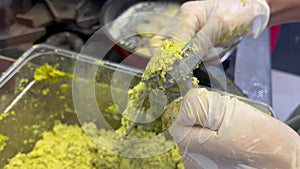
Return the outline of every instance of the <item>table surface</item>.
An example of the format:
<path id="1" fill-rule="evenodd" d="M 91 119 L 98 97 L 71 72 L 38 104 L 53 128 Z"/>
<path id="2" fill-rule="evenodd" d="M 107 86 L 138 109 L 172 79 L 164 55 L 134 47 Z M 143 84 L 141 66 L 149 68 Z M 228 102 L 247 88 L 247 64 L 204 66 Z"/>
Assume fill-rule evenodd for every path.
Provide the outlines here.
<path id="1" fill-rule="evenodd" d="M 6 57 L 0 55 L 0 75 L 8 69 L 14 62 L 14 60 L 10 58 Z"/>

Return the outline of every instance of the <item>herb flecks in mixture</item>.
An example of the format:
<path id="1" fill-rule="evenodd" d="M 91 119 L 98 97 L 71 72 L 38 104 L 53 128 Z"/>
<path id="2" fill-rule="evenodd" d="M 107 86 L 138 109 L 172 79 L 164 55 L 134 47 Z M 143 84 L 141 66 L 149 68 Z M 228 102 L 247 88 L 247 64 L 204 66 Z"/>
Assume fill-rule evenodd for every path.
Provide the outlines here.
<path id="1" fill-rule="evenodd" d="M 6 141 L 8 140 L 8 137 L 1 134 L 0 135 L 0 152 L 4 149 L 6 145 Z"/>
<path id="2" fill-rule="evenodd" d="M 46 88 L 42 90 L 42 94 L 45 96 L 47 96 L 50 92 L 50 88 Z"/>
<path id="3" fill-rule="evenodd" d="M 240 0 L 242 4 L 243 7 L 247 6 L 246 5 L 246 0 Z"/>
<path id="4" fill-rule="evenodd" d="M 1 114 L 0 115 L 0 122 L 6 118 L 9 114 L 6 112 Z"/>
<path id="5" fill-rule="evenodd" d="M 133 88 L 128 91 L 129 99 L 129 103 L 136 108 L 140 106 L 140 104 L 142 97 L 145 92 L 150 91 L 153 87 L 152 82 L 160 84 L 159 88 L 164 90 L 163 82 L 167 81 L 166 76 L 168 71 L 172 70 L 172 66 L 174 65 L 175 61 L 179 61 L 183 59 L 183 57 L 188 57 L 186 56 L 181 56 L 181 52 L 185 47 L 187 43 L 187 42 L 176 40 L 171 41 L 166 39 L 160 49 L 159 48 L 153 57 L 152 57 L 145 70 L 142 76 L 142 81 Z M 153 79 L 151 80 L 149 82 L 149 79 Z"/>
<path id="6" fill-rule="evenodd" d="M 121 120 L 121 114 L 118 109 L 116 105 L 114 104 L 113 104 L 109 106 L 104 110 L 108 113 L 105 114 L 109 115 L 112 119 L 119 121 Z"/>
<path id="7" fill-rule="evenodd" d="M 41 81 L 48 81 L 54 83 L 58 82 L 58 79 L 63 78 L 72 78 L 75 76 L 72 74 L 68 73 L 58 70 L 58 65 L 52 66 L 47 63 L 42 66 L 41 66 L 35 70 L 34 75 L 34 80 L 38 82 Z"/>
<path id="8" fill-rule="evenodd" d="M 159 81 L 166 82 L 167 78 L 166 79 L 167 73 L 167 72 L 173 69 L 173 66 L 176 61 L 179 61 L 183 59 L 183 57 L 187 57 L 187 55 L 181 55 L 181 53 L 185 47 L 187 43 L 188 42 L 176 40 L 171 41 L 166 39 L 160 49 L 157 50 L 155 54 L 151 59 L 148 64 L 143 74 L 142 79 L 143 80 L 148 80 L 151 78 L 158 78 L 154 81 Z"/>
<path id="9" fill-rule="evenodd" d="M 163 131 L 164 131 L 168 130 L 175 121 L 179 112 L 180 108 L 181 100 L 182 98 L 181 97 L 176 99 L 166 107 L 164 112 L 162 116 L 162 127 Z"/>
<path id="10" fill-rule="evenodd" d="M 83 129 L 76 125 L 67 125 L 58 123 L 54 126 L 53 131 L 45 132 L 42 139 L 38 141 L 32 151 L 28 153 L 19 153 L 8 162 L 10 163 L 3 168 L 6 169 L 29 168 L 37 168 L 41 169 L 56 168 L 89 169 L 115 169 L 120 168 L 127 169 L 141 168 L 146 169 L 161 168 L 176 169 L 183 168 L 182 156 L 178 147 L 176 145 L 168 151 L 153 157 L 141 158 L 128 158 L 119 156 L 100 147 L 104 146 L 109 149 L 112 148 L 120 152 L 126 152 L 130 153 L 134 149 L 140 150 L 142 151 L 133 153 L 141 153 L 141 156 L 147 153 L 147 149 L 159 149 L 165 146 L 172 146 L 174 143 L 161 136 L 157 136 L 154 132 L 145 131 L 140 128 L 134 129 L 132 133 L 135 137 L 148 138 L 156 136 L 156 140 L 157 144 L 149 143 L 137 144 L 129 146 L 129 142 L 124 138 L 120 136 L 113 131 L 109 131 L 102 129 L 98 129 L 95 124 L 90 123 L 82 125 Z M 102 146 L 97 146 L 98 142 Z"/>
<path id="11" fill-rule="evenodd" d="M 142 76 L 142 81 L 133 88 L 128 91 L 129 100 L 127 106 L 126 110 L 123 112 L 123 116 L 128 119 L 122 119 L 122 125 L 126 127 L 130 127 L 131 121 L 135 120 L 138 111 L 141 115 L 138 116 L 146 116 L 144 112 L 147 108 L 147 104 L 143 104 L 143 102 L 147 103 L 147 99 L 148 99 L 147 95 L 154 89 L 158 88 L 162 90 L 166 90 L 164 84 L 168 79 L 170 83 L 174 83 L 174 79 L 167 78 L 167 73 L 173 69 L 173 65 L 177 62 L 179 62 L 185 57 L 189 56 L 186 54 L 182 55 L 182 52 L 186 46 L 188 42 L 184 41 L 176 40 L 165 40 L 163 44 L 160 49 L 159 48 L 149 62 Z M 194 83 L 199 82 L 194 79 Z M 151 119 L 150 115 L 146 115 Z M 183 79 L 186 78 L 184 75 Z M 126 132 L 126 129 L 123 131 Z"/>
<path id="12" fill-rule="evenodd" d="M 227 28 L 222 27 L 220 32 L 221 36 L 220 35 L 219 41 L 223 44 L 232 43 L 239 39 L 240 37 L 245 35 L 246 34 L 250 31 L 251 27 L 247 25 L 238 25 Z"/>

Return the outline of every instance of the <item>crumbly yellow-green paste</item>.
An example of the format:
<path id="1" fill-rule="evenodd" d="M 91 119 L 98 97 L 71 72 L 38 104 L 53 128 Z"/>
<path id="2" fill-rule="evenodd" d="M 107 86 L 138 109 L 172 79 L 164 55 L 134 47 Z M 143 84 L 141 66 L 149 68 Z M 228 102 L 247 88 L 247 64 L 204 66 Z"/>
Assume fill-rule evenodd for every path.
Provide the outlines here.
<path id="1" fill-rule="evenodd" d="M 6 118 L 9 114 L 6 112 L 1 114 L 0 115 L 0 122 Z"/>
<path id="2" fill-rule="evenodd" d="M 166 77 L 168 71 L 172 70 L 174 63 L 183 59 L 183 57 L 187 57 L 187 55 L 181 55 L 181 53 L 186 46 L 187 42 L 186 41 L 174 40 L 165 40 L 162 45 L 161 48 L 156 51 L 154 55 L 149 62 L 142 76 L 142 80 L 147 80 L 155 76 L 156 76 L 164 82 L 167 80 Z"/>
<path id="3" fill-rule="evenodd" d="M 146 109 L 145 105 L 141 105 L 143 100 L 146 99 L 145 94 L 147 95 L 152 89 L 157 87 L 157 83 L 160 89 L 165 90 L 164 82 L 168 80 L 175 80 L 173 79 L 167 79 L 167 72 L 173 69 L 174 62 L 182 60 L 185 57 L 189 56 L 181 54 L 188 42 L 184 41 L 176 40 L 165 40 L 161 48 L 157 50 L 153 57 L 152 57 L 143 73 L 142 77 L 142 81 L 140 82 L 134 87 L 128 91 L 129 100 L 128 103 L 127 108 L 123 113 L 124 116 L 128 118 L 132 121 L 136 115 L 137 111 L 142 112 Z M 126 119 L 122 119 L 122 125 L 127 126 L 125 127 L 130 127 L 131 122 Z M 199 83 L 195 78 L 193 83 Z M 154 81 L 155 85 L 152 84 Z"/>
<path id="4" fill-rule="evenodd" d="M 245 7 L 246 5 L 246 0 L 241 0 L 242 6 Z"/>
<path id="5" fill-rule="evenodd" d="M 42 66 L 41 66 L 35 70 L 34 75 L 34 80 L 38 82 L 41 81 L 48 81 L 53 83 L 57 82 L 60 78 L 72 78 L 75 76 L 72 74 L 68 73 L 58 70 L 58 65 L 52 66 L 47 63 Z"/>
<path id="6" fill-rule="evenodd" d="M 74 125 L 68 125 L 59 123 L 54 126 L 53 131 L 45 132 L 42 139 L 37 142 L 33 150 L 28 153 L 20 153 L 10 160 L 8 165 L 5 166 L 4 169 L 31 169 L 35 168 L 42 169 L 47 169 L 51 168 L 56 169 L 120 169 L 118 168 L 127 169 L 174 169 L 178 168 L 179 169 L 184 168 L 182 161 L 182 157 L 179 148 L 175 147 L 168 151 L 157 156 L 145 158 L 130 158 L 122 157 L 107 151 L 97 146 L 89 136 L 85 134 L 81 127 Z M 91 135 L 100 136 L 96 138 L 100 141 L 104 141 L 114 139 L 114 131 L 108 131 L 103 129 L 99 130 L 94 124 L 90 123 L 83 126 L 84 129 Z M 104 142 L 108 146 L 113 147 L 120 151 L 126 151 L 126 149 L 130 150 L 132 149 L 122 144 L 124 140 L 123 141 L 121 136 L 117 145 L 110 141 Z M 156 133 L 145 131 L 138 128 L 131 133 L 137 137 L 155 136 Z M 148 149 L 159 149 L 160 144 L 156 144 L 152 146 L 150 143 Z M 161 145 L 167 144 L 171 142 L 161 138 Z"/>
<path id="7" fill-rule="evenodd" d="M 19 91 L 23 91 L 24 90 L 24 86 L 30 81 L 27 79 L 21 79 L 18 85 L 18 89 Z"/>
<path id="8" fill-rule="evenodd" d="M 6 141 L 8 140 L 8 137 L 1 134 L 0 135 L 0 152 L 3 150 L 6 145 Z"/>
<path id="9" fill-rule="evenodd" d="M 219 41 L 224 44 L 236 39 L 242 36 L 243 35 L 247 34 L 251 29 L 251 26 L 247 25 L 235 25 L 235 26 L 228 28 L 226 28 L 222 27 L 221 29 Z"/>
<path id="10" fill-rule="evenodd" d="M 113 105 L 108 106 L 105 110 L 110 117 L 115 120 L 119 121 L 121 119 L 121 115 L 116 105 L 115 104 L 111 104 Z"/>
<path id="11" fill-rule="evenodd" d="M 43 138 L 37 142 L 33 150 L 28 153 L 19 153 L 8 162 L 10 163 L 3 168 L 6 169 L 13 169 L 20 168 L 28 169 L 37 168 L 41 169 L 45 168 L 66 169 L 64 168 L 81 169 L 108 169 L 127 168 L 132 169 L 136 168 L 147 169 L 157 168 L 168 169 L 185 168 L 182 159 L 181 153 L 178 147 L 176 146 L 170 150 L 157 156 L 146 158 L 125 158 L 109 152 L 99 147 L 83 131 L 78 125 L 68 125 L 59 123 L 54 126 L 53 131 L 43 133 Z M 106 140 L 114 136 L 115 131 L 109 131 L 102 129 L 99 130 L 94 124 L 83 125 L 84 130 L 96 137 L 98 141 L 103 142 L 109 147 L 113 147 L 119 151 L 125 151 L 129 152 L 133 149 L 128 147 L 123 137 L 119 137 L 118 144 Z M 58 70 L 56 66 L 46 64 L 35 70 L 34 78 L 37 82 L 41 81 L 56 82 L 61 78 L 73 78 L 73 75 Z M 183 59 L 179 54 L 186 44 L 172 41 L 166 41 L 164 44 L 163 49 L 172 51 L 174 53 L 164 55 L 165 63 L 164 71 L 170 70 L 169 66 L 171 66 L 177 60 Z M 137 101 L 129 103 L 137 107 L 142 95 L 141 91 L 152 88 L 146 83 L 142 82 L 128 92 L 131 101 L 133 100 Z M 146 131 L 143 127 L 139 126 L 131 132 L 130 137 L 146 137 L 157 136 L 157 132 Z M 158 137 L 160 144 L 149 144 L 148 150 L 158 149 L 157 150 L 167 144 L 174 144 L 172 141 L 168 140 L 162 136 Z M 149 69 L 154 74 L 160 74 L 159 77 L 164 77 L 164 73 L 158 67 L 164 63 L 159 61 Z M 122 118 L 122 126 L 117 131 L 117 133 L 124 133 L 128 127 L 128 122 Z M 118 113 L 117 107 L 113 105 L 107 107 L 106 111 Z M 62 85 L 60 90 L 64 91 L 68 86 Z M 50 91 L 45 89 L 42 94 L 47 95 Z M 142 76 L 146 78 L 150 73 Z M 141 152 L 134 152 L 137 153 L 147 153 L 143 151 Z M 157 125 L 161 128 L 161 122 Z M 139 145 L 130 145 L 133 146 L 141 146 Z"/>
<path id="12" fill-rule="evenodd" d="M 162 127 L 163 131 L 164 131 L 168 130 L 175 121 L 179 112 L 180 108 L 181 100 L 182 99 L 181 97 L 176 99 L 166 107 L 162 116 Z"/>
<path id="13" fill-rule="evenodd" d="M 161 47 L 155 54 L 151 59 L 146 68 L 142 76 L 142 81 L 133 88 L 128 91 L 130 105 L 136 108 L 138 107 L 143 96 L 143 93 L 146 92 L 152 88 L 151 81 L 146 81 L 151 78 L 155 77 L 154 81 L 159 83 L 161 88 L 163 89 L 164 87 L 162 83 L 166 81 L 166 76 L 168 71 L 172 70 L 172 67 L 176 61 L 182 60 L 184 58 L 181 55 L 182 50 L 184 49 L 187 43 L 187 42 L 176 40 L 165 40 L 162 46 Z"/>
<path id="14" fill-rule="evenodd" d="M 172 70 L 175 61 L 179 61 L 183 59 L 183 57 L 181 54 L 182 50 L 186 47 L 187 42 L 176 40 L 165 40 L 163 44 L 160 49 L 156 52 L 154 56 L 152 57 L 143 73 L 142 77 L 142 81 L 133 88 L 128 91 L 129 98 L 130 102 L 134 107 L 138 107 L 140 102 L 141 97 L 142 97 L 145 90 L 151 90 L 152 86 L 151 81 L 147 81 L 153 77 L 155 82 L 156 83 L 160 84 L 160 88 L 164 89 L 163 83 L 167 80 L 166 76 L 168 71 Z"/>
<path id="15" fill-rule="evenodd" d="M 8 98 L 7 97 L 6 95 L 2 95 L 0 100 L 3 101 L 4 101 Z"/>

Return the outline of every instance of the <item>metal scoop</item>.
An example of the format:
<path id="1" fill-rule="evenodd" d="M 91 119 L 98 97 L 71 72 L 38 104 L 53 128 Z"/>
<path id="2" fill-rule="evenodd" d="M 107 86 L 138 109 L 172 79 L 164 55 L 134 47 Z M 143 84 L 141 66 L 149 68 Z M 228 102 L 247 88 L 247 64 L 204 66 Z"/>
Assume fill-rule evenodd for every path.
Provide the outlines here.
<path id="1" fill-rule="evenodd" d="M 185 77 L 191 73 L 197 65 L 201 63 L 201 60 L 199 55 L 196 51 L 192 50 L 191 50 L 193 45 L 192 41 L 189 41 L 184 48 L 181 53 L 182 56 L 187 55 L 187 57 L 183 57 L 183 59 L 174 63 L 171 70 L 167 72 L 166 76 L 166 80 L 163 81 L 156 75 L 152 77 L 147 80 L 143 80 L 144 82 L 149 83 L 155 88 L 159 88 L 162 86 L 166 89 L 168 89 L 176 85 L 178 81 L 182 80 L 183 77 Z M 143 94 L 143 96 L 139 105 L 136 112 L 135 121 L 137 120 L 142 109 L 145 101 L 145 99 L 149 93 L 146 89 Z M 127 131 L 125 135 L 126 136 L 128 136 L 137 123 L 133 122 Z"/>

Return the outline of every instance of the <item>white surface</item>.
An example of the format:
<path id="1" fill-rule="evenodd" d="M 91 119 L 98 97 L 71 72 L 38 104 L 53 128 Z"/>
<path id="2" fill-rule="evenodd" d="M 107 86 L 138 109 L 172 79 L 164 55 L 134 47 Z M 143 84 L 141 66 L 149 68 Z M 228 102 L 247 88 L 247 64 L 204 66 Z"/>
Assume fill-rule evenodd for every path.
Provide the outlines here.
<path id="1" fill-rule="evenodd" d="M 272 70 L 272 99 L 273 107 L 278 119 L 282 121 L 285 121 L 288 117 L 297 107 L 300 103 L 300 76 L 298 76 L 284 72 L 276 70 Z"/>

